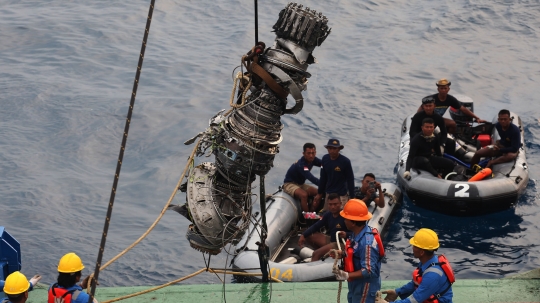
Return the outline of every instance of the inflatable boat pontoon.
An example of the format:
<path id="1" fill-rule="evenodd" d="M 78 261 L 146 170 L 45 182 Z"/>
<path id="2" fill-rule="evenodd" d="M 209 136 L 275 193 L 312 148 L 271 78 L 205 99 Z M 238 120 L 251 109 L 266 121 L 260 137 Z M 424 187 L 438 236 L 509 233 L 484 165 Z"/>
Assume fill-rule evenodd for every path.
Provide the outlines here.
<path id="1" fill-rule="evenodd" d="M 421 207 L 449 215 L 464 216 L 480 215 L 505 210 L 513 207 L 525 189 L 529 180 L 522 121 L 518 115 L 511 112 L 512 123 L 519 127 L 521 134 L 521 146 L 515 161 L 494 165 L 492 168 L 493 172 L 490 178 L 474 182 L 467 181 L 475 172 L 468 167 L 471 159 L 477 149 L 500 139 L 496 127 L 471 127 L 468 121 L 463 121 L 463 115 L 458 111 L 451 110 L 450 115 L 458 125 L 458 133 L 452 137 L 456 143 L 456 150 L 454 155 L 443 155 L 455 162 L 454 176 L 447 176 L 449 179 L 439 179 L 426 171 L 411 169 L 411 179 L 406 181 L 403 176 L 410 146 L 409 129 L 413 115 L 406 118 L 401 126 L 401 139 L 399 151 L 397 182 L 413 203 Z M 465 106 L 472 110 L 472 101 L 468 96 L 454 96 Z M 489 142 L 479 142 L 478 137 L 483 135 Z M 492 124 L 497 123 L 497 116 L 493 119 Z M 458 174 L 461 178 L 455 178 Z M 464 181 L 455 180 L 460 179 Z"/>
<path id="2" fill-rule="evenodd" d="M 268 230 L 268 235 L 266 242 L 270 249 L 269 271 L 272 276 L 285 282 L 303 282 L 333 280 L 334 276 L 332 269 L 334 259 L 328 258 L 323 261 L 309 262 L 313 250 L 306 246 L 300 250 L 297 244 L 301 232 L 305 229 L 298 221 L 302 216 L 300 202 L 283 192 L 280 191 L 268 198 L 266 215 Z M 249 228 L 235 248 L 236 255 L 233 261 L 233 267 L 237 269 L 251 269 L 244 272 L 260 273 L 259 267 L 258 246 L 256 242 L 260 241 L 260 228 L 259 223 L 261 219 L 259 214 Z M 390 224 L 390 218 L 396 209 L 396 205 L 401 201 L 401 191 L 395 184 L 381 183 L 382 188 L 385 193 L 385 207 L 381 208 L 375 206 L 372 202 L 368 208 L 373 215 L 367 225 L 376 228 L 380 232 L 383 239 Z"/>

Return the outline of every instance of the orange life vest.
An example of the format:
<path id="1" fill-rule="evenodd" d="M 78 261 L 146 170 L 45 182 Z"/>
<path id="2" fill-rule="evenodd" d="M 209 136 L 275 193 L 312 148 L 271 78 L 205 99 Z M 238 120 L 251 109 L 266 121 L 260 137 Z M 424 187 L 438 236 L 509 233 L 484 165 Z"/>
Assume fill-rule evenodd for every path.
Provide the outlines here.
<path id="1" fill-rule="evenodd" d="M 345 247 L 345 251 L 346 255 L 344 259 L 344 268 L 343 270 L 350 273 L 355 271 L 354 266 L 353 258 L 354 250 L 353 245 L 351 239 L 347 239 Z M 381 258 L 384 257 L 385 251 L 384 253 L 384 248 L 382 243 L 382 239 L 381 239 L 377 229 L 373 227 L 371 232 L 366 232 L 366 234 L 373 234 L 375 241 L 376 241 L 379 248 L 379 254 Z M 353 279 L 347 279 L 350 283 Z"/>
<path id="2" fill-rule="evenodd" d="M 78 297 L 78 292 L 81 292 L 77 289 L 69 290 L 62 288 L 60 288 L 56 282 L 49 290 L 48 293 L 48 303 L 61 303 L 59 302 L 67 303 L 71 303 L 72 298 L 74 293 L 75 293 L 75 298 Z"/>
<path id="3" fill-rule="evenodd" d="M 445 256 L 441 254 L 438 257 L 438 263 L 431 263 L 426 269 L 426 270 L 432 266 L 439 265 L 442 269 L 447 278 L 450 285 L 441 293 L 432 295 L 426 300 L 422 303 L 439 303 L 438 299 L 448 291 L 451 287 L 451 286 L 455 281 L 455 276 L 453 271 L 449 262 Z M 421 272 L 419 267 L 414 270 L 412 275 L 412 279 L 415 285 L 415 290 L 419 286 L 422 281 L 423 272 Z"/>

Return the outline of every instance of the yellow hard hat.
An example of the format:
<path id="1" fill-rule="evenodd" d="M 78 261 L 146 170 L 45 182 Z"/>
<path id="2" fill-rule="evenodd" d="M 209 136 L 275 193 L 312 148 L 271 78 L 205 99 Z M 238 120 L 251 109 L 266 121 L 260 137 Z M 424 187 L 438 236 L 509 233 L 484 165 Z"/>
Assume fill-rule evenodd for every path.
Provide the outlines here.
<path id="1" fill-rule="evenodd" d="M 348 219 L 354 221 L 366 221 L 372 218 L 372 214 L 368 210 L 366 204 L 362 201 L 358 199 L 350 199 L 345 205 L 343 209 L 340 214 L 343 218 Z"/>
<path id="2" fill-rule="evenodd" d="M 6 278 L 3 290 L 5 294 L 10 295 L 17 295 L 25 292 L 29 289 L 30 285 L 30 284 L 25 275 L 24 275 L 18 271 L 16 271 L 12 273 Z"/>
<path id="3" fill-rule="evenodd" d="M 434 250 L 440 247 L 437 234 L 432 230 L 426 228 L 422 228 L 416 232 L 414 236 L 409 240 L 410 244 L 419 248 L 427 250 Z"/>
<path id="4" fill-rule="evenodd" d="M 63 273 L 73 273 L 81 271 L 84 267 L 84 266 L 79 256 L 78 256 L 74 253 L 71 252 L 63 256 L 60 260 L 58 266 L 58 272 Z"/>

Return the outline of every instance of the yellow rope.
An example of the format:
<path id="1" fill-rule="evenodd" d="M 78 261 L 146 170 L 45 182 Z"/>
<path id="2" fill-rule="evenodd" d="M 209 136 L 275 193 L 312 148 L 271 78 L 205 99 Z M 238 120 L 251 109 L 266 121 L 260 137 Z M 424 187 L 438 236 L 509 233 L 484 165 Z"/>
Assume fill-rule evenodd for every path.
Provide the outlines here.
<path id="1" fill-rule="evenodd" d="M 333 271 L 337 271 L 339 269 L 337 264 L 339 259 L 341 259 L 341 254 L 337 254 L 339 250 L 341 252 L 340 237 L 339 238 L 340 231 L 336 232 L 336 243 L 338 248 L 337 250 L 333 249 L 326 254 L 330 255 L 333 251 L 335 258 L 333 265 Z M 344 281 L 339 281 L 338 291 L 337 296 L 337 303 L 340 303 L 340 299 L 342 288 L 342 282 Z M 344 245 L 347 243 L 343 242 Z M 343 241 L 345 239 L 341 239 Z"/>
<path id="2" fill-rule="evenodd" d="M 169 206 L 177 192 L 181 184 L 190 165 L 193 161 L 196 151 L 200 143 L 200 139 L 196 144 L 189 158 L 182 174 L 174 190 L 165 206 L 163 208 L 159 216 L 143 235 L 142 235 L 134 242 L 128 247 L 109 261 L 100 267 L 100 272 L 106 268 L 111 264 L 130 250 L 146 237 L 153 229 L 161 219 L 167 210 Z M 94 277 L 92 273 L 90 276 L 89 282 L 91 282 Z M 92 283 L 88 283 L 88 287 L 87 291 L 89 292 Z"/>
<path id="3" fill-rule="evenodd" d="M 242 72 L 238 72 L 233 82 L 233 88 L 231 93 L 230 102 L 230 106 L 233 108 L 237 108 L 241 107 L 245 104 L 247 91 L 248 91 L 251 86 L 252 82 L 252 81 L 251 77 L 243 76 Z M 242 93 L 241 103 L 240 104 L 236 104 L 235 100 L 234 102 L 236 90 L 238 85 L 238 82 L 242 80 L 248 80 L 248 83 L 244 89 Z"/>
<path id="4" fill-rule="evenodd" d="M 117 255 L 100 267 L 100 271 L 102 271 L 138 244 L 152 231 L 164 215 L 177 192 L 183 180 L 188 169 L 193 162 L 196 151 L 200 143 L 200 139 L 193 149 L 182 174 L 172 194 L 158 217 L 148 229 L 148 230 L 129 246 Z M 227 116 L 234 108 L 239 108 L 245 105 L 246 95 L 252 83 L 252 77 L 247 77 L 240 72 L 238 72 L 234 80 L 230 103 L 231 109 L 224 115 Z M 156 287 L 130 295 L 102 302 L 103 303 L 113 302 L 125 299 L 156 290 L 179 282 L 197 275 L 206 269 L 202 269 L 192 274 Z M 236 104 L 234 101 L 235 92 L 239 81 L 248 79 L 248 83 L 242 93 L 241 104 Z M 236 272 L 236 273 L 220 270 L 207 269 L 215 274 L 217 273 L 233 274 L 243 276 L 260 276 L 263 274 L 249 273 L 242 273 Z M 94 278 L 92 273 L 89 278 L 89 284 L 88 282 L 87 292 L 90 292 L 91 285 Z M 271 277 L 270 278 L 273 282 L 283 283 L 281 280 Z"/>
<path id="5" fill-rule="evenodd" d="M 180 282 L 195 276 L 205 271 L 215 273 L 219 273 L 232 274 L 242 276 L 263 276 L 259 273 L 254 273 L 236 272 L 221 270 L 209 268 L 207 271 L 206 268 L 203 268 L 189 275 L 183 277 L 155 287 L 145 290 L 131 294 L 105 301 L 100 302 L 103 303 L 110 303 L 127 299 L 133 297 L 148 293 Z M 279 283 L 284 283 L 280 280 L 270 276 L 272 280 Z"/>
<path id="6" fill-rule="evenodd" d="M 118 301 L 126 299 L 140 295 L 160 289 L 165 287 L 182 281 L 197 275 L 205 271 L 207 269 L 203 268 L 191 274 L 178 279 L 159 286 L 158 286 L 142 291 L 128 295 L 120 297 L 105 301 L 102 301 L 102 303 L 109 303 Z"/>
<path id="7" fill-rule="evenodd" d="M 329 253 L 327 253 L 329 256 L 332 251 L 335 255 L 335 259 L 333 265 L 333 271 L 337 270 L 339 269 L 337 264 L 339 259 L 340 259 L 338 256 L 337 250 L 332 249 Z M 342 282 L 344 281 L 339 281 L 338 291 L 337 298 L 337 303 L 340 303 L 340 299 L 342 288 Z M 337 241 L 339 247 L 339 237 Z"/>

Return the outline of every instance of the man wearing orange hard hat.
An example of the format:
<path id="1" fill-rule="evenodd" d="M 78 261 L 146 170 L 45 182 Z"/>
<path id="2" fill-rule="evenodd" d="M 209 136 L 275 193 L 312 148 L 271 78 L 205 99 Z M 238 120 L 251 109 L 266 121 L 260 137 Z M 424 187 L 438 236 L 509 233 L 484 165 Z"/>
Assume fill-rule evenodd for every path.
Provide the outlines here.
<path id="1" fill-rule="evenodd" d="M 338 251 L 330 255 L 335 258 L 344 258 L 344 269 L 333 268 L 336 279 L 341 281 L 348 280 L 348 302 L 375 303 L 375 293 L 380 289 L 381 285 L 380 271 L 382 259 L 384 255 L 384 249 L 378 231 L 367 225 L 367 222 L 372 216 L 364 202 L 358 199 L 351 199 L 345 205 L 340 214 L 345 220 L 345 225 L 352 233 L 346 244 L 344 251 Z M 344 232 L 339 236 L 344 236 Z"/>

